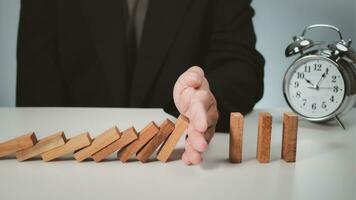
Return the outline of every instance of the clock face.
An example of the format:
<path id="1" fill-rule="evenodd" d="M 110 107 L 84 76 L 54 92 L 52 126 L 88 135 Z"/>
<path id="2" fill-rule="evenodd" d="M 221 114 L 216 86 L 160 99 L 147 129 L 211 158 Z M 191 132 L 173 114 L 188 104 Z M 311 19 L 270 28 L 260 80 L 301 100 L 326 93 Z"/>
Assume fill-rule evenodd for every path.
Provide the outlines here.
<path id="1" fill-rule="evenodd" d="M 305 117 L 317 119 L 326 117 L 331 115 L 339 108 L 343 101 L 345 94 L 345 83 L 342 75 L 333 61 L 323 57 L 316 56 L 311 58 L 303 59 L 296 62 L 287 73 L 284 85 L 285 94 L 290 106 L 298 113 Z"/>

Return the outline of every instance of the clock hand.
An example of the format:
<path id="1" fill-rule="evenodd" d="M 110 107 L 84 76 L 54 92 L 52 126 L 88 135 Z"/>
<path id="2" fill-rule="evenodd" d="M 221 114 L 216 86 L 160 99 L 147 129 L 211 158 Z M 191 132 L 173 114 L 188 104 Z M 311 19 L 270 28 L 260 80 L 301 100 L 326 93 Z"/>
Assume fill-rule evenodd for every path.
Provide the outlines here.
<path id="1" fill-rule="evenodd" d="M 329 87 L 319 87 L 319 89 L 333 89 L 335 88 Z"/>
<path id="2" fill-rule="evenodd" d="M 329 87 L 318 87 L 318 89 L 330 89 L 330 90 L 335 88 Z M 313 89 L 317 89 L 313 87 L 308 87 L 306 88 Z"/>
<path id="3" fill-rule="evenodd" d="M 326 72 L 324 72 L 318 82 L 316 86 L 315 85 L 316 89 L 318 89 L 320 84 L 322 80 L 324 80 L 326 76 Z"/>
<path id="4" fill-rule="evenodd" d="M 316 85 L 315 85 L 309 80 L 305 78 L 304 79 L 308 84 L 312 85 L 313 90 L 314 89 L 316 89 Z M 307 87 L 310 88 L 311 88 L 311 87 Z"/>
<path id="5" fill-rule="evenodd" d="M 315 87 L 315 85 L 309 80 L 305 78 L 304 80 L 309 84 L 313 86 L 314 89 Z"/>
<path id="6" fill-rule="evenodd" d="M 306 88 L 313 89 L 317 89 L 314 87 L 308 87 Z"/>

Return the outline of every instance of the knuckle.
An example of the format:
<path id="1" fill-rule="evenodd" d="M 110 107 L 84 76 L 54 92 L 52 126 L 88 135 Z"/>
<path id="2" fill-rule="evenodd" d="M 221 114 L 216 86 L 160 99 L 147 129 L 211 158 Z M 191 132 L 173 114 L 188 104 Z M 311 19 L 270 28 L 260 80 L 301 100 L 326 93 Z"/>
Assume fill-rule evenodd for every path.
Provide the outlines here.
<path id="1" fill-rule="evenodd" d="M 197 164 L 201 162 L 201 158 L 199 154 L 195 152 L 195 154 L 194 152 L 191 156 L 191 161 L 195 164 Z"/>
<path id="2" fill-rule="evenodd" d="M 206 151 L 206 150 L 208 147 L 207 143 L 205 142 L 201 142 L 199 145 L 199 151 L 202 152 Z"/>

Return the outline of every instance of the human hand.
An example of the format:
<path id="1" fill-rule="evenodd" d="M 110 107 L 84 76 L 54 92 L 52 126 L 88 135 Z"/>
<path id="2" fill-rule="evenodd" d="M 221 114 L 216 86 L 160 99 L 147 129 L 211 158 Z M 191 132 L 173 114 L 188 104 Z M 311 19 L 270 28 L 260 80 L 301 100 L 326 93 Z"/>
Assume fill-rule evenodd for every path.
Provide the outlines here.
<path id="1" fill-rule="evenodd" d="M 215 133 L 215 129 L 219 116 L 216 99 L 210 90 L 209 84 L 204 75 L 204 71 L 200 67 L 194 66 L 190 68 L 180 76 L 175 84 L 173 94 L 175 104 L 179 112 L 187 117 L 190 122 L 187 131 L 187 137 L 185 141 L 185 151 L 183 154 L 182 159 L 187 165 L 198 164 L 202 161 L 202 153 L 206 151 L 209 143 Z"/>

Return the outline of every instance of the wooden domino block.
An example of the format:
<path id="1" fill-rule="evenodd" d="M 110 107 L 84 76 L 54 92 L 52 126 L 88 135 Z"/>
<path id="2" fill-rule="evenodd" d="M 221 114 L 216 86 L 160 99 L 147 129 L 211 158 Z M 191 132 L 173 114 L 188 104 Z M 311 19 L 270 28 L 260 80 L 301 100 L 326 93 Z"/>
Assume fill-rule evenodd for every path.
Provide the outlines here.
<path id="1" fill-rule="evenodd" d="M 26 149 L 21 150 L 16 152 L 16 156 L 17 160 L 22 161 L 29 159 L 35 156 L 39 155 L 52 149 L 56 148 L 65 144 L 66 140 L 65 136 L 63 132 L 59 132 L 57 133 L 52 135 L 44 138 L 40 140 L 33 146 Z"/>
<path id="2" fill-rule="evenodd" d="M 257 160 L 261 163 L 268 163 L 270 160 L 270 153 L 271 139 L 272 121 L 272 117 L 269 113 L 263 112 L 259 114 L 259 119 L 258 132 L 257 151 Z"/>
<path id="3" fill-rule="evenodd" d="M 118 153 L 118 159 L 122 162 L 127 162 L 127 161 L 130 157 L 136 153 L 159 132 L 159 128 L 157 126 L 154 122 L 150 122 L 144 129 L 142 129 L 139 135 L 137 140 L 136 140 L 126 147 L 123 151 L 119 152 Z"/>
<path id="4" fill-rule="evenodd" d="M 116 126 L 115 126 L 111 128 L 102 133 L 94 139 L 94 140 L 91 144 L 91 145 L 83 149 L 78 151 L 74 154 L 74 158 L 78 161 L 80 162 L 90 157 L 97 152 L 114 142 L 119 139 L 121 135 L 119 131 Z"/>
<path id="5" fill-rule="evenodd" d="M 47 162 L 55 159 L 59 157 L 67 154 L 72 153 L 77 150 L 81 149 L 90 145 L 91 143 L 91 138 L 89 134 L 89 133 L 86 132 L 71 138 L 63 145 L 54 149 L 53 149 L 41 154 L 42 159 Z"/>
<path id="6" fill-rule="evenodd" d="M 159 146 L 161 144 L 165 141 L 172 132 L 173 131 L 175 126 L 173 122 L 172 122 L 168 119 L 166 119 L 161 125 L 159 131 L 159 133 L 143 147 L 137 154 L 137 159 L 141 161 L 142 162 L 146 162 L 153 153 Z"/>
<path id="7" fill-rule="evenodd" d="M 188 126 L 189 122 L 188 118 L 182 115 L 180 115 L 176 123 L 175 127 L 173 131 L 161 148 L 159 152 L 158 151 L 157 159 L 161 161 L 162 162 L 167 162 L 170 156 L 178 142 L 181 136 L 183 135 L 186 130 Z"/>
<path id="8" fill-rule="evenodd" d="M 281 155 L 282 159 L 286 161 L 287 162 L 295 162 L 296 160 L 297 142 L 298 122 L 298 117 L 295 113 L 287 112 L 288 113 L 284 113 L 283 120 L 283 129 L 282 144 L 282 148 Z"/>
<path id="9" fill-rule="evenodd" d="M 94 154 L 92 157 L 95 160 L 93 161 L 99 162 L 101 161 L 116 151 L 118 151 L 131 143 L 137 139 L 137 133 L 134 127 L 130 127 L 130 128 L 124 131 L 123 132 L 120 138 L 103 149 Z"/>
<path id="10" fill-rule="evenodd" d="M 33 132 L 22 136 L 0 143 L 0 157 L 3 157 L 21 150 L 34 146 L 36 143 L 37 141 L 36 136 Z"/>
<path id="11" fill-rule="evenodd" d="M 241 163 L 242 161 L 242 154 L 243 138 L 244 118 L 242 114 L 240 113 L 231 113 L 230 116 L 230 129 L 229 158 L 230 162 L 235 163 Z"/>

